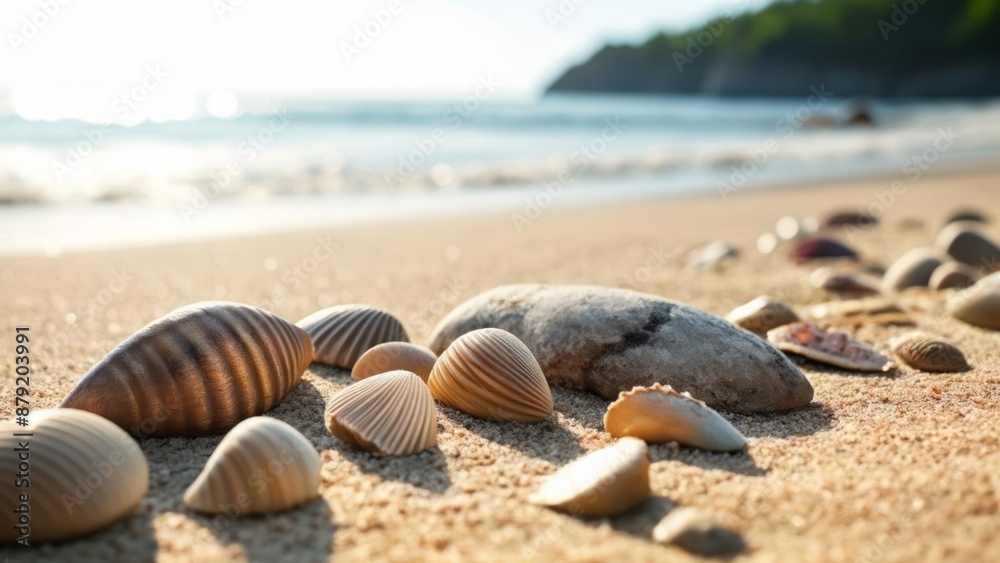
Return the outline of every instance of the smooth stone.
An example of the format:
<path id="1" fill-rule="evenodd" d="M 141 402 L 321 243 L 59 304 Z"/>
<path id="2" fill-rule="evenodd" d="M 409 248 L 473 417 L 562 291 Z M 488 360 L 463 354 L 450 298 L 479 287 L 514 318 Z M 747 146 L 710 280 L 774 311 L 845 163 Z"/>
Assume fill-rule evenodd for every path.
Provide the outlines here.
<path id="1" fill-rule="evenodd" d="M 823 267 L 814 271 L 810 276 L 810 283 L 816 288 L 839 294 L 864 295 L 872 295 L 880 293 L 880 285 L 881 281 L 878 277 L 862 272 L 840 272 L 830 267 Z"/>
<path id="2" fill-rule="evenodd" d="M 935 290 L 941 290 L 955 288 L 965 288 L 974 284 L 979 278 L 979 272 L 973 267 L 967 264 L 952 261 L 944 263 L 934 270 L 928 285 Z"/>
<path id="3" fill-rule="evenodd" d="M 932 274 L 947 258 L 938 249 L 921 247 L 912 249 L 903 255 L 890 266 L 882 280 L 882 290 L 887 293 L 899 291 L 909 287 L 927 287 Z"/>
<path id="4" fill-rule="evenodd" d="M 834 259 L 841 259 L 858 260 L 858 255 L 856 251 L 840 242 L 831 238 L 817 237 L 801 240 L 791 250 L 790 257 L 797 262 L 803 262 L 811 260 Z"/>
<path id="5" fill-rule="evenodd" d="M 966 221 L 960 221 L 948 225 L 941 231 L 936 239 L 936 245 L 957 261 L 991 272 L 1000 269 L 1000 248 L 978 230 L 979 223 Z"/>
<path id="6" fill-rule="evenodd" d="M 672 510 L 657 524 L 652 533 L 655 542 L 666 545 L 675 545 L 692 553 L 708 557 L 731 556 L 739 553 L 745 549 L 746 543 L 740 534 L 723 525 L 713 515 L 698 509 L 687 507 L 680 507 Z"/>
<path id="7" fill-rule="evenodd" d="M 439 323 L 432 334 L 431 349 L 439 355 L 458 337 L 473 330 L 492 327 L 510 331 L 529 347 L 550 384 L 577 389 L 589 389 L 610 400 L 635 386 L 669 385 L 680 392 L 689 392 L 715 409 L 736 412 L 766 412 L 790 410 L 808 405 L 813 397 L 813 387 L 796 366 L 781 352 L 762 339 L 704 311 L 652 295 L 627 290 L 594 286 L 536 285 L 505 285 L 481 294 L 458 306 Z"/>
<path id="8" fill-rule="evenodd" d="M 947 303 L 947 310 L 956 318 L 974 326 L 993 329 L 1000 329 L 1000 271 L 984 277 L 972 286 L 957 293 L 950 297 Z"/>
<path id="9" fill-rule="evenodd" d="M 987 223 L 989 219 L 985 215 L 978 211 L 971 209 L 962 209 L 953 212 L 945 221 L 945 225 L 957 222 L 964 222 Z"/>

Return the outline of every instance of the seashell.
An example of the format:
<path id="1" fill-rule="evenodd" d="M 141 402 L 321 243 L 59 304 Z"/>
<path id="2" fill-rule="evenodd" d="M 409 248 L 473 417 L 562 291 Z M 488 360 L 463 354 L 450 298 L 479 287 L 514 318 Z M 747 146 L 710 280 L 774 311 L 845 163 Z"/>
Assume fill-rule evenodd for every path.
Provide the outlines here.
<path id="1" fill-rule="evenodd" d="M 280 317 L 257 307 L 228 302 L 203 302 L 178 309 L 144 327 L 117 347 L 87 373 L 69 393 L 60 406 L 90 411 L 109 419 L 136 436 L 189 436 L 222 433 L 246 418 L 269 411 L 297 385 L 312 356 L 312 345 L 306 333 Z"/>
<path id="2" fill-rule="evenodd" d="M 700 270 L 712 269 L 722 266 L 725 262 L 734 260 L 739 257 L 740 253 L 739 249 L 723 241 L 716 241 L 706 246 L 694 250 L 690 252 L 687 258 L 687 267 Z"/>
<path id="3" fill-rule="evenodd" d="M 935 244 L 956 260 L 978 268 L 984 268 L 990 272 L 1000 269 L 1000 248 L 979 231 L 979 223 L 969 222 L 957 222 L 947 225 L 938 235 Z"/>
<path id="4" fill-rule="evenodd" d="M 331 366 L 351 369 L 365 352 L 376 345 L 388 342 L 409 342 L 409 338 L 401 322 L 390 313 L 364 305 L 353 304 L 335 306 L 313 313 L 295 324 L 305 330 L 312 339 L 315 351 L 313 361 Z"/>
<path id="5" fill-rule="evenodd" d="M 336 393 L 328 401 L 324 415 L 326 426 L 332 434 L 344 442 L 379 456 L 403 456 L 417 453 L 435 445 L 437 436 L 437 416 L 434 400 L 428 387 L 416 374 L 401 369 L 366 378 Z"/>
<path id="6" fill-rule="evenodd" d="M 941 290 L 955 288 L 966 288 L 974 284 L 980 277 L 977 269 L 961 262 L 946 262 L 935 269 L 929 281 L 929 285 L 932 289 Z"/>
<path id="7" fill-rule="evenodd" d="M 439 357 L 428 380 L 428 385 L 434 397 L 443 404 L 480 418 L 496 421 L 541 422 L 553 413 L 553 403 L 549 386 L 537 361 L 528 348 L 514 334 L 493 327 L 469 332 L 456 339 Z"/>
<path id="8" fill-rule="evenodd" d="M 882 290 L 887 293 L 891 293 L 911 287 L 926 287 L 934 270 L 948 258 L 935 248 L 914 248 L 907 252 L 891 265 L 882 280 Z"/>
<path id="9" fill-rule="evenodd" d="M 798 315 L 786 304 L 772 297 L 764 295 L 757 298 L 733 310 L 726 316 L 726 320 L 737 326 L 764 337 L 768 331 L 779 326 L 800 320 Z"/>
<path id="10" fill-rule="evenodd" d="M 768 340 L 783 351 L 795 353 L 816 361 L 855 371 L 888 372 L 894 367 L 890 361 L 872 348 L 859 342 L 853 340 L 845 333 L 833 331 L 828 332 L 811 324 L 800 322 L 777 328 L 768 333 Z"/>
<path id="11" fill-rule="evenodd" d="M 802 262 L 817 259 L 842 258 L 845 259 L 858 260 L 858 255 L 854 250 L 839 242 L 829 238 L 816 237 L 803 240 L 794 245 L 790 253 L 791 258 L 797 262 Z"/>
<path id="12" fill-rule="evenodd" d="M 838 294 L 869 295 L 880 293 L 880 280 L 873 276 L 860 272 L 839 272 L 829 267 L 825 267 L 815 270 L 810 276 L 810 282 L 814 287 Z"/>
<path id="13" fill-rule="evenodd" d="M 676 441 L 681 444 L 712 451 L 739 451 L 746 447 L 746 438 L 723 417 L 704 403 L 694 398 L 688 393 L 678 393 L 672 387 L 655 384 L 649 387 L 635 387 L 630 391 L 623 391 L 617 400 L 608 407 L 604 419 L 605 431 L 616 437 L 632 436 L 653 443 Z"/>
<path id="14" fill-rule="evenodd" d="M 814 396 L 813 388 L 802 372 L 782 353 L 763 339 L 701 310 L 656 296 L 627 290 L 595 286 L 522 284 L 497 287 L 474 297 L 460 305 L 441 320 L 432 334 L 430 348 L 440 355 L 453 341 L 473 330 L 490 327 L 509 331 L 529 347 L 550 385 L 592 390 L 606 399 L 615 400 L 623 390 L 660 383 L 689 391 L 714 408 L 734 412 L 763 412 L 784 411 L 808 405 Z"/>
<path id="15" fill-rule="evenodd" d="M 988 223 L 988 217 L 978 211 L 971 209 L 961 209 L 953 212 L 945 221 L 945 225 L 958 222 L 963 222 Z"/>
<path id="16" fill-rule="evenodd" d="M 733 556 L 744 550 L 747 544 L 741 535 L 721 523 L 712 514 L 689 507 L 680 507 L 672 510 L 654 527 L 652 535 L 655 542 L 666 545 L 672 544 L 695 554 L 707 557 Z"/>
<path id="17" fill-rule="evenodd" d="M 827 319 L 831 318 L 878 315 L 885 314 L 906 314 L 893 299 L 885 297 L 873 297 L 860 299 L 835 301 L 814 305 L 809 310 L 809 316 L 815 319 Z"/>
<path id="18" fill-rule="evenodd" d="M 0 489 L 0 501 L 4 508 L 0 517 L 0 544 L 11 544 L 29 532 L 18 519 L 17 509 L 22 503 L 20 494 L 28 494 L 30 543 L 70 540 L 108 527 L 132 514 L 139 506 L 148 489 L 149 469 L 146 458 L 135 440 L 113 423 L 93 413 L 74 409 L 52 409 L 31 412 L 27 427 L 16 426 L 12 421 L 0 423 L 0 446 L 4 453 L 0 458 L 0 468 L 4 476 L 4 485 Z M 17 483 L 19 442 L 30 441 L 29 487 L 21 488 Z M 31 437 L 18 437 L 24 433 Z"/>
<path id="19" fill-rule="evenodd" d="M 903 335 L 890 342 L 890 346 L 893 352 L 907 364 L 922 371 L 939 372 L 957 372 L 969 369 L 969 365 L 960 349 L 950 343 L 933 338 L 923 333 L 914 331 Z"/>
<path id="20" fill-rule="evenodd" d="M 355 364 L 351 374 L 353 379 L 358 381 L 378 374 L 396 370 L 404 370 L 414 373 L 426 382 L 434 365 L 436 359 L 433 353 L 425 347 L 405 342 L 387 342 L 371 348 L 360 357 Z"/>
<path id="21" fill-rule="evenodd" d="M 626 437 L 611 446 L 587 454 L 566 465 L 550 476 L 529 499 L 531 503 L 586 517 L 607 517 L 621 514 L 646 499 L 650 495 L 649 474 L 650 462 L 646 443 L 636 438 Z"/>
<path id="22" fill-rule="evenodd" d="M 823 223 L 825 228 L 851 227 L 864 228 L 873 226 L 878 224 L 878 219 L 868 212 L 859 210 L 838 210 L 827 215 Z"/>
<path id="23" fill-rule="evenodd" d="M 959 292 L 950 297 L 947 303 L 947 310 L 954 317 L 972 325 L 984 328 L 1000 329 L 1000 272 L 996 272 L 983 278 L 970 287 Z"/>
<path id="24" fill-rule="evenodd" d="M 225 514 L 231 518 L 240 516 L 283 511 L 319 498 L 321 460 L 316 449 L 300 432 L 288 424 L 270 417 L 259 416 L 244 420 L 227 433 L 210 457 L 205 467 L 184 494 L 184 503 L 189 509 L 206 514 Z"/>

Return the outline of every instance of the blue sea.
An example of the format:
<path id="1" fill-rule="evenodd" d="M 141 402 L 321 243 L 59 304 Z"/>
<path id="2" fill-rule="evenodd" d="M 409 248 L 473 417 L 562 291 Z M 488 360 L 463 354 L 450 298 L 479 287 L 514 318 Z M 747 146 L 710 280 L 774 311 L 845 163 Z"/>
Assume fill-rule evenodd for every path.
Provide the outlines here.
<path id="1" fill-rule="evenodd" d="M 29 121 L 12 114 L 0 117 L 0 252 L 57 254 L 87 249 L 150 244 L 343 225 L 411 217 L 498 212 L 524 217 L 548 208 L 705 192 L 729 201 L 746 189 L 880 174 L 913 180 L 931 169 L 972 165 L 1000 157 L 1000 102 L 870 102 L 876 126 L 841 126 L 854 104 L 816 91 L 797 99 L 768 100 L 638 96 L 558 95 L 531 102 L 470 98 L 421 102 L 365 101 L 270 100 L 233 119 L 210 118 L 131 125 L 70 121 Z"/>

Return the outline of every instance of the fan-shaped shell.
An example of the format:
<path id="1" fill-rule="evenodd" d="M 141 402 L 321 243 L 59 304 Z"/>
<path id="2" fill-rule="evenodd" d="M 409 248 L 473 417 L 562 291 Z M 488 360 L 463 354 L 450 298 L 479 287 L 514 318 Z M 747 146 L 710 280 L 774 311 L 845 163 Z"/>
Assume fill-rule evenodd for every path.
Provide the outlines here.
<path id="1" fill-rule="evenodd" d="M 769 330 L 799 320 L 798 315 L 785 303 L 772 297 L 764 295 L 757 298 L 731 311 L 726 318 L 731 323 L 761 336 L 765 336 Z"/>
<path id="2" fill-rule="evenodd" d="M 354 380 L 361 380 L 378 374 L 396 370 L 402 370 L 413 372 L 426 382 L 434 365 L 436 358 L 429 348 L 405 342 L 387 342 L 371 348 L 360 357 L 355 364 L 351 374 Z"/>
<path id="3" fill-rule="evenodd" d="M 204 302 L 181 308 L 147 325 L 121 344 L 90 370 L 69 393 L 60 406 L 91 411 L 109 419 L 136 436 L 191 436 L 225 432 L 246 418 L 268 412 L 297 385 L 311 358 L 312 346 L 307 334 L 284 319 L 257 307 L 228 302 Z"/>
<path id="4" fill-rule="evenodd" d="M 532 503 L 586 517 L 606 517 L 620 514 L 641 502 L 650 495 L 648 449 L 644 441 L 626 436 L 611 446 L 587 454 L 566 465 L 550 476 L 530 499 Z"/>
<path id="5" fill-rule="evenodd" d="M 380 456 L 403 456 L 417 453 L 435 445 L 437 434 L 437 415 L 433 398 L 426 384 L 414 373 L 402 370 L 397 370 L 367 378 L 336 393 L 328 402 L 325 413 L 326 426 L 332 434 L 347 443 Z"/>
<path id="6" fill-rule="evenodd" d="M 74 409 L 53 409 L 32 412 L 28 426 L 20 427 L 11 422 L 0 423 L 0 469 L 5 477 L 0 492 L 0 501 L 3 507 L 0 518 L 0 544 L 13 543 L 28 530 L 16 530 L 22 515 L 15 512 L 22 503 L 20 495 L 27 494 L 27 516 L 31 543 L 67 540 L 101 530 L 126 517 L 136 510 L 148 489 L 149 471 L 147 460 L 135 440 L 113 423 L 92 413 Z M 25 441 L 28 449 L 26 487 L 15 476 L 21 463 L 19 450 Z M 15 433 L 34 434 L 19 438 Z"/>
<path id="7" fill-rule="evenodd" d="M 892 363 L 874 349 L 852 339 L 845 333 L 833 331 L 828 332 L 808 323 L 800 322 L 776 328 L 768 333 L 768 340 L 781 350 L 798 354 L 813 360 L 854 371 L 891 371 L 894 367 Z"/>
<path id="8" fill-rule="evenodd" d="M 517 337 L 502 329 L 486 328 L 469 332 L 456 339 L 439 357 L 428 380 L 428 385 L 434 397 L 443 404 L 480 418 L 496 421 L 541 422 L 553 413 L 553 403 L 549 386 L 537 361 L 528 348 Z"/>
<path id="9" fill-rule="evenodd" d="M 985 328 L 1000 329 L 1000 272 L 996 272 L 983 278 L 970 287 L 955 294 L 948 300 L 947 309 L 954 317 L 973 325 Z"/>
<path id="10" fill-rule="evenodd" d="M 401 322 L 390 313 L 365 305 L 352 304 L 331 307 L 317 312 L 295 323 L 307 332 L 313 341 L 314 349 L 314 362 L 344 368 L 351 369 L 362 355 L 374 346 L 387 342 L 409 342 L 409 338 Z"/>
<path id="11" fill-rule="evenodd" d="M 311 501 L 319 497 L 321 459 L 310 442 L 297 430 L 286 423 L 273 418 L 260 416 L 247 419 L 236 426 L 224 437 L 210 457 L 205 467 L 184 495 L 184 506 L 196 511 L 209 514 L 226 514 L 231 517 L 282 511 Z"/>
<path id="12" fill-rule="evenodd" d="M 746 448 L 746 441 L 743 435 L 724 418 L 704 403 L 695 399 L 688 393 L 678 393 L 671 387 L 657 384 L 647 387 L 635 387 L 630 391 L 622 392 L 617 400 L 609 406 L 604 418 L 604 425 L 607 432 L 616 437 L 632 436 L 651 443 L 676 441 L 681 444 L 713 451 L 738 451 Z"/>
<path id="13" fill-rule="evenodd" d="M 922 371 L 941 372 L 954 372 L 963 371 L 969 368 L 967 361 L 960 349 L 949 343 L 929 336 L 919 332 L 910 332 L 892 341 L 890 345 L 893 352 L 909 365 Z"/>

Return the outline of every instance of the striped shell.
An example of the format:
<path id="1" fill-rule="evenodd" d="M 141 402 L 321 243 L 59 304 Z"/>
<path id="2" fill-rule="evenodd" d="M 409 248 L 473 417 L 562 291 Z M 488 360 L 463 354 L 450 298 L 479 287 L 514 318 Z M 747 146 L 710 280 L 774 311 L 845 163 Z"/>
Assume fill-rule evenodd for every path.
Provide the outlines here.
<path id="1" fill-rule="evenodd" d="M 236 426 L 224 437 L 210 457 L 205 467 L 183 496 L 185 506 L 198 512 L 209 514 L 225 514 L 230 517 L 282 511 L 311 501 L 319 497 L 320 473 L 321 461 L 318 453 L 309 441 L 297 430 L 286 423 L 273 418 L 260 416 L 247 419 Z"/>
<path id="2" fill-rule="evenodd" d="M 434 365 L 436 359 L 433 353 L 428 348 L 406 342 L 387 342 L 376 346 L 364 353 L 355 364 L 351 374 L 354 380 L 361 380 L 378 374 L 396 370 L 405 370 L 414 373 L 426 382 Z"/>
<path id="3" fill-rule="evenodd" d="M 639 439 L 627 437 L 621 439 L 613 445 L 585 455 L 564 466 L 550 476 L 530 499 L 532 503 L 586 517 L 606 517 L 620 514 L 646 499 L 650 494 L 649 473 L 650 461 L 646 443 Z"/>
<path id="4" fill-rule="evenodd" d="M 969 366 L 964 355 L 960 349 L 949 343 L 916 331 L 902 335 L 890 343 L 891 350 L 907 364 L 919 370 L 933 372 L 956 372 L 968 370 Z"/>
<path id="5" fill-rule="evenodd" d="M 137 509 L 149 487 L 149 469 L 147 460 L 135 440 L 112 422 L 89 412 L 73 409 L 53 409 L 32 412 L 28 426 L 20 427 L 11 422 L 0 423 L 0 468 L 4 476 L 4 484 L 0 489 L 0 501 L 3 507 L 0 517 L 0 544 L 13 543 L 28 530 L 16 528 L 20 515 L 15 512 L 22 503 L 21 494 L 28 494 L 30 543 L 68 540 L 100 530 L 128 516 Z M 28 441 L 28 487 L 19 486 L 17 479 L 21 441 Z M 34 435 L 21 437 L 15 434 L 29 433 Z"/>
<path id="6" fill-rule="evenodd" d="M 91 411 L 109 419 L 136 436 L 189 436 L 223 433 L 246 418 L 264 413 L 271 409 L 297 385 L 311 358 L 311 343 L 306 333 L 278 316 L 257 307 L 227 302 L 204 302 L 180 308 L 146 326 L 121 344 L 90 370 L 69 393 L 60 406 Z"/>
<path id="7" fill-rule="evenodd" d="M 779 326 L 800 320 L 798 315 L 787 305 L 781 301 L 766 295 L 757 298 L 731 311 L 725 318 L 732 324 L 761 336 L 766 336 L 767 331 Z"/>
<path id="8" fill-rule="evenodd" d="M 972 325 L 980 327 L 1000 330 L 1000 272 L 996 272 L 983 278 L 970 287 L 955 294 L 947 301 L 947 309 L 954 317 Z"/>
<path id="9" fill-rule="evenodd" d="M 427 386 L 417 375 L 402 369 L 369 377 L 338 392 L 328 401 L 325 412 L 326 426 L 334 436 L 347 443 L 380 456 L 402 456 L 414 454 L 436 445 L 437 433 L 437 414 L 433 399 Z"/>
<path id="10" fill-rule="evenodd" d="M 495 421 L 540 422 L 553 413 L 553 403 L 549 386 L 537 361 L 525 344 L 509 332 L 494 327 L 469 332 L 456 339 L 439 357 L 428 380 L 428 385 L 434 397 L 443 404 L 480 418 Z"/>
<path id="11" fill-rule="evenodd" d="M 746 441 L 743 435 L 724 418 L 704 403 L 694 398 L 688 393 L 678 393 L 671 387 L 656 383 L 649 387 L 635 387 L 630 391 L 623 391 L 617 400 L 609 406 L 604 418 L 604 425 L 607 432 L 616 437 L 632 436 L 651 443 L 676 441 L 681 444 L 712 451 L 738 451 L 746 448 Z"/>
<path id="12" fill-rule="evenodd" d="M 296 324 L 307 332 L 313 341 L 314 349 L 314 362 L 344 368 L 351 369 L 366 351 L 379 344 L 398 341 L 409 342 L 409 338 L 401 322 L 390 313 L 364 305 L 340 305 L 321 310 L 303 319 Z"/>

